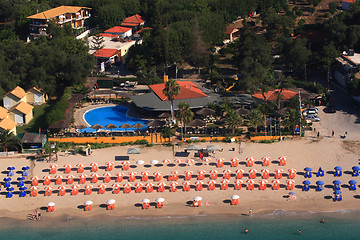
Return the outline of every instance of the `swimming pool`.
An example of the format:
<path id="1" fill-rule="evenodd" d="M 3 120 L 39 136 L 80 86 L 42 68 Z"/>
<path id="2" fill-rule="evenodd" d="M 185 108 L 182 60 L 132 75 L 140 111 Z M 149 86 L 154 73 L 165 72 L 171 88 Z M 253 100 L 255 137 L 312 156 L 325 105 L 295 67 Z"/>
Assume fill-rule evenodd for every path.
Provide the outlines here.
<path id="1" fill-rule="evenodd" d="M 123 106 L 113 106 L 109 107 L 104 107 L 93 109 L 85 113 L 84 118 L 87 123 L 91 126 L 98 124 L 102 125 L 105 130 L 105 126 L 109 124 L 113 124 L 119 126 L 111 131 L 128 131 L 139 130 L 136 128 L 129 128 L 125 129 L 123 128 L 119 128 L 122 125 L 126 123 L 132 126 L 137 123 L 144 125 L 144 127 L 138 129 L 140 130 L 147 129 L 146 123 L 149 122 L 146 120 L 138 119 L 127 116 L 128 108 Z M 92 132 L 97 131 L 89 127 L 81 131 Z"/>

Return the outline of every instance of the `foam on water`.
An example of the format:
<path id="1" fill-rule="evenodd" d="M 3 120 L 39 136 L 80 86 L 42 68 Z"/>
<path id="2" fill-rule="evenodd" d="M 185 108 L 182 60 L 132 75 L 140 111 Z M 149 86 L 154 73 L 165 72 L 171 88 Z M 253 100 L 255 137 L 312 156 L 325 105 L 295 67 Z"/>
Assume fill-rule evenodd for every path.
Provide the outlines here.
<path id="1" fill-rule="evenodd" d="M 360 223 L 359 210 L 354 211 L 342 210 L 333 212 L 317 213 L 308 212 L 304 213 L 298 213 L 277 209 L 272 213 L 267 215 L 250 217 L 242 216 L 206 216 L 202 215 L 190 216 L 171 216 L 142 218 L 132 217 L 122 217 L 106 218 L 100 220 L 96 219 L 80 219 L 63 217 L 65 221 L 60 226 L 55 224 L 48 228 L 34 228 L 30 226 L 24 225 L 20 222 L 10 221 L 14 225 L 10 228 L 4 229 L 0 229 L 0 236 L 4 239 L 25 239 L 29 240 L 36 239 L 51 239 L 55 240 L 66 239 L 85 239 L 89 240 L 94 239 L 100 240 L 105 239 L 154 239 L 158 240 L 167 239 L 177 240 L 178 239 L 205 239 L 209 240 L 228 239 L 265 239 L 269 240 L 282 239 L 288 239 L 292 238 L 337 240 L 342 239 L 356 239 L 360 232 Z M 1 219 L 0 224 L 11 220 L 9 219 Z M 326 219 L 326 224 L 320 223 L 320 219 Z M 297 229 L 302 229 L 302 235 L 298 234 Z M 249 233 L 245 235 L 244 230 L 249 228 Z"/>

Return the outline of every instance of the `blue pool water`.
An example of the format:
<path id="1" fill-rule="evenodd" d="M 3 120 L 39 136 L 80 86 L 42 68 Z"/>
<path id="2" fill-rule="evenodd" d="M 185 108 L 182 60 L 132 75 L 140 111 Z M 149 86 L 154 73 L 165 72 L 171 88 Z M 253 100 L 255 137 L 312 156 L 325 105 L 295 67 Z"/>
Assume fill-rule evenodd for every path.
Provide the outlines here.
<path id="1" fill-rule="evenodd" d="M 29 240 L 38 239 L 51 239 L 55 240 L 72 239 L 95 239 L 99 240 L 122 239 L 150 239 L 163 240 L 170 239 L 174 240 L 187 239 L 205 239 L 209 240 L 232 239 L 276 240 L 281 239 L 322 239 L 329 240 L 352 239 L 357 239 L 360 233 L 360 218 L 358 214 L 340 214 L 311 214 L 307 216 L 278 216 L 256 217 L 232 216 L 228 217 L 224 216 L 201 216 L 179 217 L 147 218 L 117 218 L 105 217 L 105 219 L 64 219 L 59 222 L 31 222 L 30 226 L 26 226 L 20 223 L 14 223 L 14 226 L 9 228 L 0 227 L 0 234 L 3 239 L 25 239 Z M 9 220 L 1 219 L 2 226 L 10 224 Z M 297 233 L 298 228 L 302 231 L 301 235 Z M 325 223 L 320 223 L 320 219 L 325 219 Z M 243 231 L 246 229 L 250 230 L 247 234 Z"/>
<path id="2" fill-rule="evenodd" d="M 117 126 L 121 126 L 122 124 L 126 123 L 130 125 L 133 125 L 137 123 L 144 125 L 144 127 L 139 129 L 140 130 L 147 128 L 146 124 L 148 121 L 140 119 L 133 118 L 126 115 L 128 108 L 123 106 L 113 106 L 111 107 L 107 107 L 97 108 L 89 111 L 85 113 L 84 117 L 87 123 L 92 126 L 96 124 L 100 124 L 104 127 L 109 124 L 113 124 Z M 128 131 L 139 130 L 135 128 L 129 128 L 125 130 L 124 128 L 116 128 L 112 131 Z M 89 127 L 81 131 L 93 132 L 97 130 L 95 130 Z"/>

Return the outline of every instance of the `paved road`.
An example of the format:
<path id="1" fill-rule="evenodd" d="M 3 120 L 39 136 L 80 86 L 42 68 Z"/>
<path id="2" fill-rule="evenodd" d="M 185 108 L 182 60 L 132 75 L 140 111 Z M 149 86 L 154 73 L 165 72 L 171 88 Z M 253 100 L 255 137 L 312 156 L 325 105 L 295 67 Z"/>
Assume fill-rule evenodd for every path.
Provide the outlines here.
<path id="1" fill-rule="evenodd" d="M 348 132 L 346 140 L 355 140 L 360 141 L 360 111 L 359 107 L 355 107 L 352 99 L 350 95 L 343 89 L 335 84 L 330 85 L 332 95 L 337 112 L 335 113 L 327 113 L 324 111 L 325 107 L 318 107 L 319 111 L 319 116 L 321 119 L 320 123 L 314 123 L 315 128 L 320 131 L 320 136 L 331 136 L 331 131 L 334 130 L 336 138 L 340 138 L 346 132 Z M 326 80 L 317 78 L 322 84 L 326 84 Z"/>

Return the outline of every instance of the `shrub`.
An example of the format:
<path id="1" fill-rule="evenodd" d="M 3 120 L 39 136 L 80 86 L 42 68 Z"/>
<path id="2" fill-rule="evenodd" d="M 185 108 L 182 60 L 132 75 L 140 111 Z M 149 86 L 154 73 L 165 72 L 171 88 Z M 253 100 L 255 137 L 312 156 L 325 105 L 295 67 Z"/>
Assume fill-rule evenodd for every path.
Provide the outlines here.
<path id="1" fill-rule="evenodd" d="M 147 140 L 145 139 L 140 140 L 135 141 L 135 143 L 133 144 L 140 145 L 144 145 L 148 144 Z"/>

